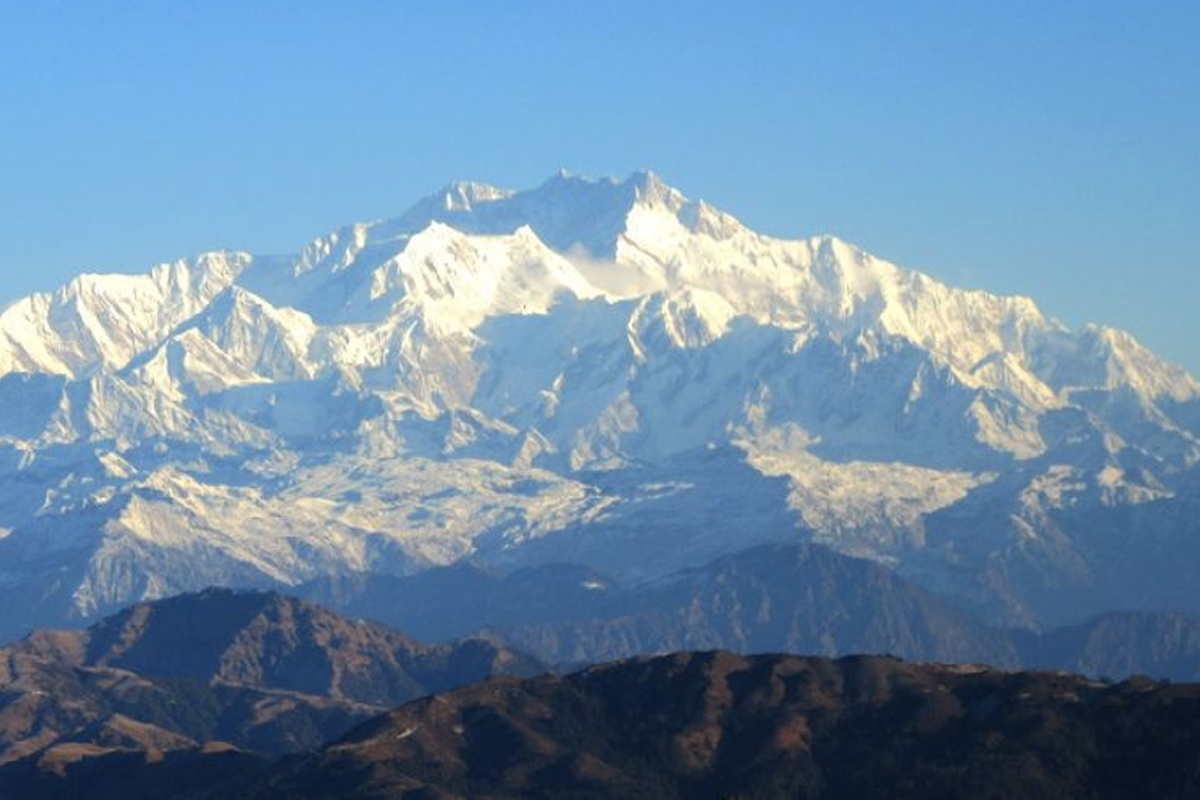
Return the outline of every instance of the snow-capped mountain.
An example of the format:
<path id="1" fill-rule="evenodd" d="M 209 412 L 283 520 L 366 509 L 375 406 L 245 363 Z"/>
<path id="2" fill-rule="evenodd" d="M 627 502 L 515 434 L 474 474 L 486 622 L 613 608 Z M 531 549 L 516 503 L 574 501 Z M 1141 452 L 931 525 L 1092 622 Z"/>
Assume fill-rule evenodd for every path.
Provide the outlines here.
<path id="1" fill-rule="evenodd" d="M 629 577 L 649 578 L 766 540 L 808 538 L 891 565 L 1004 621 L 1059 621 L 1110 607 L 1200 608 L 1190 577 L 1200 562 L 1200 384 L 1123 332 L 1092 325 L 1074 331 L 1043 315 L 1032 300 L 953 288 L 828 236 L 788 241 L 761 235 L 704 202 L 693 202 L 649 173 L 619 182 L 558 175 L 527 192 L 461 182 L 421 201 L 396 219 L 341 228 L 287 257 L 214 252 L 131 276 L 81 276 L 56 292 L 18 300 L 0 315 L 0 628 L 6 631 L 99 613 L 126 602 L 214 584 L 289 584 L 348 569 L 405 573 L 467 557 L 510 564 L 571 559 Z"/>

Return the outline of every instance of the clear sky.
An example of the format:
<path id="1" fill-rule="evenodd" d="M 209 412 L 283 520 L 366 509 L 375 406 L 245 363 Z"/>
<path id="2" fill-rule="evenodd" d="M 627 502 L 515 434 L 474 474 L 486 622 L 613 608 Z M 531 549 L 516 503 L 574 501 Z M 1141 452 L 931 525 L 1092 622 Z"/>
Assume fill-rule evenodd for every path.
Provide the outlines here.
<path id="1" fill-rule="evenodd" d="M 961 285 L 1034 296 L 1047 312 L 1068 322 L 1099 321 L 1129 329 L 1159 352 L 1200 373 L 1200 2 L 752 2 L 453 2 L 446 0 L 75 2 L 0 0 L 0 305 L 84 271 L 142 271 L 152 263 L 208 249 L 286 252 L 342 223 L 391 216 L 452 179 L 471 178 L 519 188 L 536 185 L 561 166 L 583 174 L 620 176 L 649 167 L 693 198 L 705 198 L 762 231 L 791 236 L 833 232 L 879 255 Z"/>

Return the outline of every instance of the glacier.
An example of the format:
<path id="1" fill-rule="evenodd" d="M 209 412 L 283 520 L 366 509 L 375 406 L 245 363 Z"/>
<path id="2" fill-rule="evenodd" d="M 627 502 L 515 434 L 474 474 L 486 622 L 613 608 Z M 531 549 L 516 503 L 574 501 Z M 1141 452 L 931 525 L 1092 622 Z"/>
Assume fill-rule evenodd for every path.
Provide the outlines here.
<path id="1" fill-rule="evenodd" d="M 1073 330 L 1042 313 L 1032 299 L 954 288 L 828 235 L 787 241 L 755 232 L 728 213 L 687 197 L 649 172 L 614 181 L 559 173 L 534 189 L 516 191 L 474 183 L 453 183 L 393 219 L 343 227 L 284 257 L 217 251 L 155 267 L 144 275 L 82 275 L 56 291 L 19 300 L 0 313 L 0 633 L 88 619 L 130 602 L 215 585 L 287 587 L 343 570 L 411 573 L 464 558 L 504 566 L 576 560 L 628 580 L 649 580 L 764 541 L 807 539 L 891 566 L 996 622 L 1037 626 L 1067 622 L 1113 607 L 1200 611 L 1191 578 L 1200 560 L 1200 383 L 1123 332 L 1093 324 Z"/>

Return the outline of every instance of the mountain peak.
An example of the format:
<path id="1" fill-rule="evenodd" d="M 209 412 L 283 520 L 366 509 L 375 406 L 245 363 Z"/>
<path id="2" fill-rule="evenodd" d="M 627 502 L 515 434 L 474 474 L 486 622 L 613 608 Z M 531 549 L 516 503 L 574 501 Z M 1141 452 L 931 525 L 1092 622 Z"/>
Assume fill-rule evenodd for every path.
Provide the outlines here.
<path id="1" fill-rule="evenodd" d="M 658 199 L 673 195 L 682 196 L 680 192 L 664 182 L 658 174 L 649 170 L 640 170 L 633 173 L 626 179 L 625 184 L 634 188 L 642 199 Z"/>
<path id="2" fill-rule="evenodd" d="M 572 172 L 564 168 L 560 168 L 541 183 L 538 188 L 588 185 L 600 183 L 612 186 L 616 185 L 620 182 L 611 177 L 592 178 L 581 174 Z"/>
<path id="3" fill-rule="evenodd" d="M 433 196 L 439 199 L 441 204 L 446 211 L 470 211 L 477 205 L 507 198 L 512 196 L 513 191 L 484 183 L 469 181 L 455 181 L 445 187 Z"/>

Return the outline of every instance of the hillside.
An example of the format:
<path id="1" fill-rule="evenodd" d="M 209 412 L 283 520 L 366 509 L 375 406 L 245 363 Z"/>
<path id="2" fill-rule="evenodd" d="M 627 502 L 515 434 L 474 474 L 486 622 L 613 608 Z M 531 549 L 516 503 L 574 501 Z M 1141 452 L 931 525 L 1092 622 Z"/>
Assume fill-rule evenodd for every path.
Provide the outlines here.
<path id="1" fill-rule="evenodd" d="M 492 642 L 479 639 L 439 645 L 425 645 L 382 626 L 346 619 L 309 603 L 269 593 L 247 593 L 216 589 L 135 606 L 84 631 L 39 631 L 0 649 L 0 764 L 26 758 L 40 764 L 127 751 L 146 753 L 184 751 L 214 742 L 226 742 L 246 750 L 270 754 L 315 748 L 371 715 L 414 698 L 502 674 L 530 675 L 544 670 L 536 660 Z"/>
<path id="2" fill-rule="evenodd" d="M 1106 686 L 1064 673 L 1001 673 L 983 668 L 908 664 L 889 658 L 854 657 L 837 660 L 783 656 L 744 657 L 714 652 L 678 654 L 600 666 L 571 676 L 491 681 L 407 706 L 369 722 L 318 754 L 284 763 L 257 784 L 255 796 L 328 797 L 381 796 L 410 792 L 436 796 L 673 797 L 824 797 L 1001 798 L 1006 797 L 1185 798 L 1200 791 L 1200 687 L 1138 681 Z"/>

